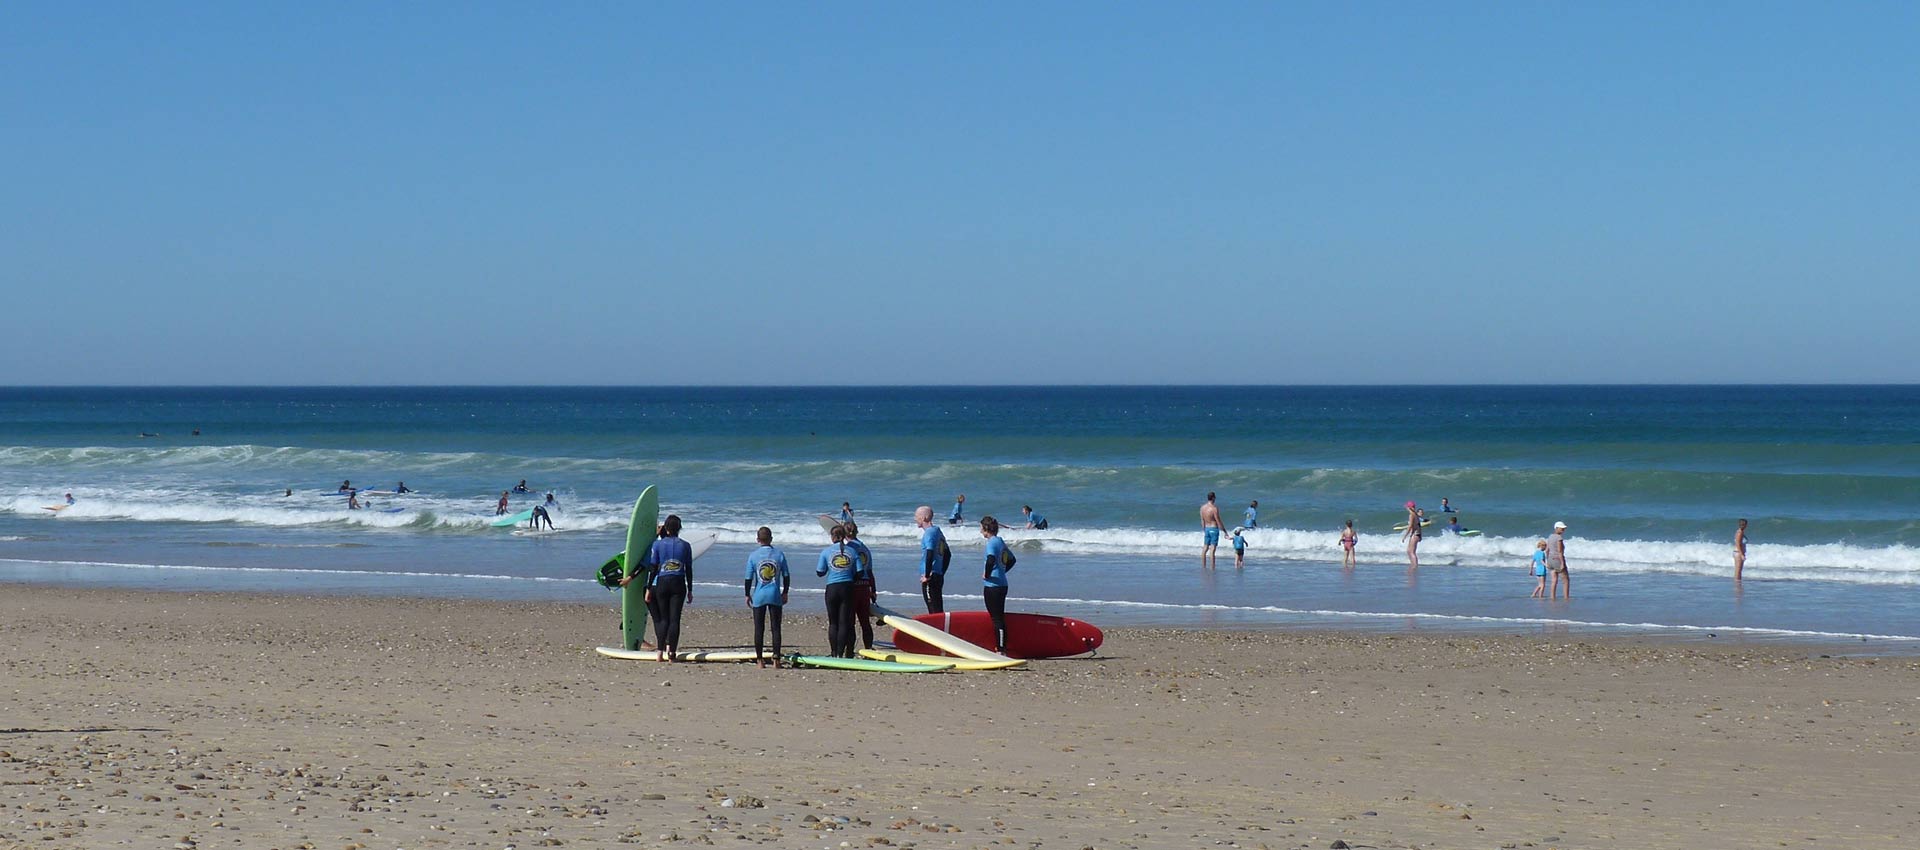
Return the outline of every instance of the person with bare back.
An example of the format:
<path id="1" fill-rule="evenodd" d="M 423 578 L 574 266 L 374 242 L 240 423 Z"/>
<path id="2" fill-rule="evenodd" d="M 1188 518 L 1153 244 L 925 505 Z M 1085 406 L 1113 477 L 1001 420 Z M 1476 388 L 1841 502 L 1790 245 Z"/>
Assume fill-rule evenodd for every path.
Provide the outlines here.
<path id="1" fill-rule="evenodd" d="M 1203 547 L 1201 555 L 1202 568 L 1211 569 L 1215 564 L 1217 547 L 1224 528 L 1216 502 L 1216 493 L 1208 492 L 1206 501 L 1200 508 L 1203 532 Z"/>

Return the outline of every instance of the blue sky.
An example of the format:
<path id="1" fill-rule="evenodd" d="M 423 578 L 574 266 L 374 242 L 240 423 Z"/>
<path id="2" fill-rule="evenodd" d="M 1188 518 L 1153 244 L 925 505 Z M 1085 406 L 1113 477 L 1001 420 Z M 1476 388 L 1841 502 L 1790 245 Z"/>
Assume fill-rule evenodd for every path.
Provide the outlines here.
<path id="1" fill-rule="evenodd" d="M 1920 82 L 1912 58 L 1920 5 L 1848 3 L 1362 4 L 78 4 L 28 3 L 0 11 L 0 257 L 14 356 L 0 360 L 0 383 L 766 383 L 1212 383 L 1913 382 L 1920 285 Z"/>

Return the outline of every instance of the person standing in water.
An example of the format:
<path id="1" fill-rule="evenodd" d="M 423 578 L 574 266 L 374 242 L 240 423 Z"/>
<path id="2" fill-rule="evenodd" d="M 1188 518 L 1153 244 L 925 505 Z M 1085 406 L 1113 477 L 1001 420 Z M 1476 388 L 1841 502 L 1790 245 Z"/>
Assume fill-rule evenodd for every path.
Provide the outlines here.
<path id="1" fill-rule="evenodd" d="M 986 608 L 994 625 L 996 640 L 996 652 L 1006 654 L 1007 634 L 1005 615 L 1005 604 L 1009 589 L 1006 572 L 1014 567 L 1017 560 L 1002 538 L 998 537 L 999 525 L 993 517 L 988 516 L 981 519 L 981 533 L 986 542 L 983 572 L 983 594 Z"/>
<path id="2" fill-rule="evenodd" d="M 683 521 L 676 515 L 669 515 L 660 527 L 660 535 L 647 554 L 643 566 L 653 574 L 645 592 L 645 600 L 654 623 L 656 660 L 675 661 L 675 653 L 680 645 L 682 612 L 685 604 L 691 601 L 693 582 L 693 554 L 690 545 L 679 537 Z M 620 583 L 624 587 L 633 577 L 629 576 Z M 645 571 L 635 571 L 634 575 L 641 575 Z"/>
<path id="3" fill-rule="evenodd" d="M 512 488 L 512 492 L 523 494 L 530 494 L 531 491 L 526 480 L 522 479 L 519 483 Z"/>
<path id="4" fill-rule="evenodd" d="M 870 650 L 874 645 L 874 640 L 871 608 L 877 596 L 872 554 L 869 548 L 858 539 L 857 523 L 847 522 L 841 526 L 845 529 L 847 545 L 856 552 L 860 568 L 854 583 L 853 596 L 854 617 L 858 625 L 863 647 Z"/>
<path id="5" fill-rule="evenodd" d="M 817 563 L 816 575 L 826 577 L 825 604 L 828 618 L 830 655 L 837 657 L 853 657 L 853 588 L 860 567 L 857 552 L 846 545 L 845 525 L 836 525 L 830 531 L 831 545 L 822 550 Z"/>
<path id="6" fill-rule="evenodd" d="M 1199 508 L 1203 531 L 1203 547 L 1201 555 L 1201 563 L 1204 569 L 1212 569 L 1215 565 L 1217 548 L 1220 537 L 1225 528 L 1221 520 L 1214 492 L 1208 492 L 1205 503 Z"/>
<path id="7" fill-rule="evenodd" d="M 496 512 L 496 516 L 506 515 L 508 513 L 509 499 L 509 493 L 504 490 L 497 501 Z"/>
<path id="8" fill-rule="evenodd" d="M 1407 552 L 1410 568 L 1418 568 L 1417 548 L 1422 538 L 1422 516 L 1415 502 L 1409 501 L 1405 504 L 1408 512 L 1407 528 L 1402 535 L 1407 544 Z"/>
<path id="9" fill-rule="evenodd" d="M 1734 577 L 1736 581 L 1741 581 L 1747 552 L 1747 536 L 1748 520 L 1743 518 L 1739 520 L 1733 542 L 1733 553 Z"/>
<path id="10" fill-rule="evenodd" d="M 1246 546 L 1246 541 L 1244 535 L 1244 528 L 1235 528 L 1231 540 L 1235 555 L 1234 564 L 1236 569 L 1243 569 Z"/>
<path id="11" fill-rule="evenodd" d="M 1245 510 L 1243 527 L 1249 529 L 1257 528 L 1258 508 L 1258 500 L 1251 500 L 1249 507 Z"/>
<path id="12" fill-rule="evenodd" d="M 922 505 L 915 510 L 916 524 L 921 530 L 922 573 L 920 580 L 925 605 L 929 614 L 944 613 L 943 596 L 944 575 L 950 563 L 951 552 L 943 533 L 933 522 L 933 511 L 931 507 Z"/>
<path id="13" fill-rule="evenodd" d="M 397 494 L 408 494 L 413 492 L 405 483 L 404 481 L 398 481 L 395 492 Z"/>
<path id="14" fill-rule="evenodd" d="M 1558 598 L 1562 581 L 1566 582 L 1566 598 L 1571 600 L 1571 582 L 1565 552 L 1564 534 L 1567 529 L 1567 523 L 1560 521 L 1555 523 L 1553 533 L 1547 540 L 1548 545 L 1546 558 L 1552 581 L 1549 599 Z"/>
<path id="15" fill-rule="evenodd" d="M 770 622 L 773 653 L 773 665 L 776 670 L 782 667 L 782 643 L 781 624 L 783 609 L 789 597 L 791 581 L 788 564 L 782 551 L 772 545 L 772 533 L 769 527 L 761 526 L 756 536 L 759 547 L 748 556 L 744 590 L 747 603 L 754 613 L 754 639 L 755 657 L 760 668 L 766 668 L 765 643 L 767 628 Z"/>
<path id="16" fill-rule="evenodd" d="M 1536 579 L 1536 585 L 1530 598 L 1545 598 L 1547 591 L 1547 577 L 1548 573 L 1547 558 L 1548 542 L 1543 539 L 1537 541 L 1535 550 L 1532 557 L 1532 572 Z"/>
<path id="17" fill-rule="evenodd" d="M 843 502 L 837 518 L 840 523 L 844 524 L 853 522 L 854 516 L 849 502 Z"/>
<path id="18" fill-rule="evenodd" d="M 1357 533 L 1352 519 L 1348 519 L 1341 534 L 1340 543 L 1343 549 L 1343 567 L 1354 567 L 1357 563 L 1356 559 Z"/>
<path id="19" fill-rule="evenodd" d="M 948 518 L 948 525 L 957 525 L 963 522 L 963 511 L 965 498 L 965 494 L 961 494 L 956 497 L 956 501 Z"/>

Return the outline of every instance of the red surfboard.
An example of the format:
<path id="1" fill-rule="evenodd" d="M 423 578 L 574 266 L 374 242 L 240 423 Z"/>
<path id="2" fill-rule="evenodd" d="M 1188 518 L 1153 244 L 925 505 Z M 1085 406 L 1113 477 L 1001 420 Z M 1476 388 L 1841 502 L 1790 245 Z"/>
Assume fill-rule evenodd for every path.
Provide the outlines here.
<path id="1" fill-rule="evenodd" d="M 1007 655 L 1016 658 L 1054 658 L 1090 653 L 1102 644 L 1104 637 L 1100 629 L 1084 621 L 1048 615 L 1009 612 L 1005 616 L 1007 628 Z M 992 621 L 987 611 L 969 610 L 916 616 L 916 620 L 991 650 L 996 642 Z M 937 655 L 946 654 L 928 644 L 896 630 L 893 641 L 901 651 Z"/>

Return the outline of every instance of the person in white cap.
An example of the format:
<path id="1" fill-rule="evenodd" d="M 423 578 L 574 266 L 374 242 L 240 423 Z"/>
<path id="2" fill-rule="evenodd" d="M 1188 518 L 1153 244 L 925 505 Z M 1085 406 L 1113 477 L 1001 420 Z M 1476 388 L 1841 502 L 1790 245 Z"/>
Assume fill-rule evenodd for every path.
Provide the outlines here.
<path id="1" fill-rule="evenodd" d="M 1552 578 L 1552 586 L 1549 598 L 1558 598 L 1562 581 L 1566 583 L 1566 598 L 1571 600 L 1571 581 L 1565 556 L 1565 548 L 1564 533 L 1568 526 L 1564 521 L 1559 521 L 1554 524 L 1553 534 L 1547 539 L 1547 565 Z"/>

